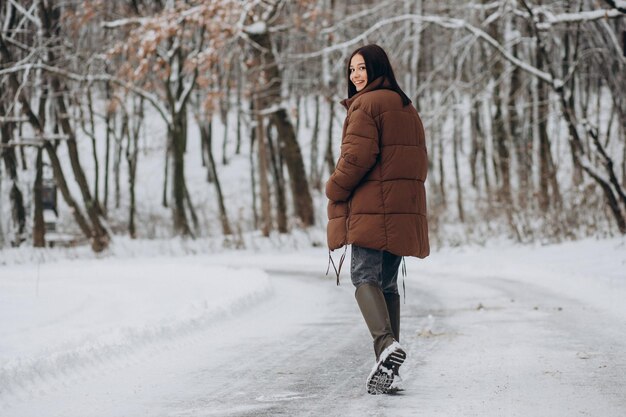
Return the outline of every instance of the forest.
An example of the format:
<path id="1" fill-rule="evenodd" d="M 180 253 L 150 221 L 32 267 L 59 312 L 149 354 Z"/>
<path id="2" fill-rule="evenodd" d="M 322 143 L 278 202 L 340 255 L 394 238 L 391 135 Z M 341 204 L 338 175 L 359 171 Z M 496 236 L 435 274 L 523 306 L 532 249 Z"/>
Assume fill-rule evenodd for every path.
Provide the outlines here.
<path id="1" fill-rule="evenodd" d="M 247 235 L 268 236 L 302 230 L 326 230 L 324 185 L 338 158 L 345 110 L 338 102 L 347 96 L 347 58 L 360 45 L 376 43 L 387 50 L 399 82 L 420 113 L 425 126 L 429 160 L 427 191 L 431 239 L 438 245 L 457 245 L 500 236 L 520 242 L 548 242 L 626 234 L 626 0 L 494 0 L 428 2 L 421 0 L 208 0 L 1 0 L 0 11 L 0 246 L 90 245 L 94 252 L 104 251 L 118 235 L 137 239 L 218 237 L 230 245 L 243 246 Z"/>

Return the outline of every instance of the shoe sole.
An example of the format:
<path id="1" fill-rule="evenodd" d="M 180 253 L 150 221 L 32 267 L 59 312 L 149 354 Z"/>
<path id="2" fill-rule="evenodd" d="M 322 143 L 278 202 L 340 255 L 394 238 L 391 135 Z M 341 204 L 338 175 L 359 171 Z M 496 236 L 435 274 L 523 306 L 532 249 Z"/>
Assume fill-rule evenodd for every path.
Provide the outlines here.
<path id="1" fill-rule="evenodd" d="M 374 395 L 391 393 L 390 388 L 394 378 L 394 372 L 396 373 L 406 358 L 406 353 L 400 349 L 396 349 L 381 363 L 379 363 L 376 370 L 372 376 L 368 381 L 367 386 L 367 393 Z"/>

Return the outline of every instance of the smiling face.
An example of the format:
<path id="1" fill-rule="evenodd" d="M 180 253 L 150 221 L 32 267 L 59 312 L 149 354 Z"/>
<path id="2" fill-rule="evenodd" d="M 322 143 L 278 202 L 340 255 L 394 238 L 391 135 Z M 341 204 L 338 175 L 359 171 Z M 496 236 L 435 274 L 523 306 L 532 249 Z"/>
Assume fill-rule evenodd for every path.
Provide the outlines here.
<path id="1" fill-rule="evenodd" d="M 357 92 L 361 91 L 367 84 L 368 80 L 366 67 L 364 59 L 362 55 L 356 54 L 351 59 L 349 68 L 350 74 L 350 81 L 355 85 Z"/>

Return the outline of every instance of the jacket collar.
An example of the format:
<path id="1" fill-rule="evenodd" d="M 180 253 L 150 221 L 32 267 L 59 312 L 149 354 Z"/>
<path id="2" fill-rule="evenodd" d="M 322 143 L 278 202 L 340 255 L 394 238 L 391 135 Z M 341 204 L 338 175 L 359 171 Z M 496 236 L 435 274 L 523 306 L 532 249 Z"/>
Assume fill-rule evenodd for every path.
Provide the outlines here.
<path id="1" fill-rule="evenodd" d="M 362 95 L 368 92 L 380 89 L 387 89 L 391 88 L 391 85 L 385 76 L 380 76 L 371 82 L 362 90 L 350 98 L 345 99 L 340 102 L 348 111 L 350 107 L 355 100 Z"/>

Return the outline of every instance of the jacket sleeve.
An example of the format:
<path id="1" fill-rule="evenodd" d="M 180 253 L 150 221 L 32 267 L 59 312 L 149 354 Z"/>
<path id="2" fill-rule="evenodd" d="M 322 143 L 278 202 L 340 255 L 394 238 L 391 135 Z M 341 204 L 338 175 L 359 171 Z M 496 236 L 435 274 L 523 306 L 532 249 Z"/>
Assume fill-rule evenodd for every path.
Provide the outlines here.
<path id="1" fill-rule="evenodd" d="M 326 184 L 326 195 L 328 199 L 335 202 L 348 200 L 353 191 L 364 177 L 375 164 L 379 153 L 379 145 L 378 130 L 374 119 L 362 109 L 355 109 L 350 115 L 341 147 L 341 154 L 337 163 L 335 170 Z"/>

